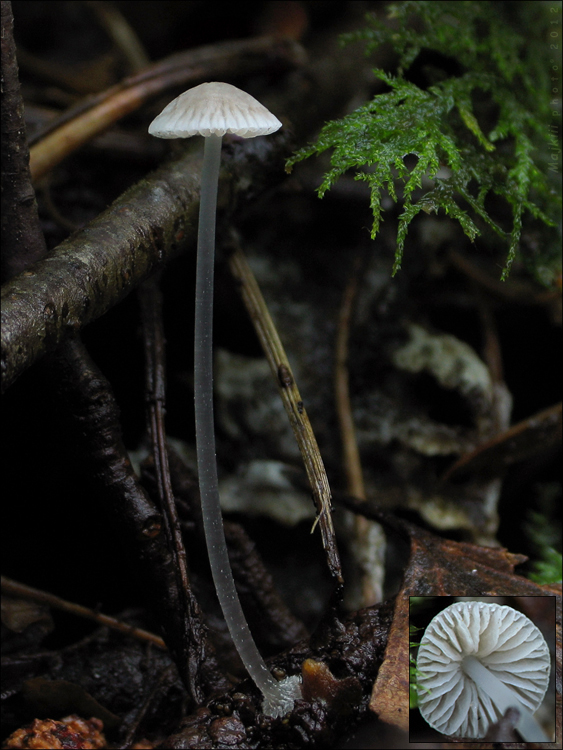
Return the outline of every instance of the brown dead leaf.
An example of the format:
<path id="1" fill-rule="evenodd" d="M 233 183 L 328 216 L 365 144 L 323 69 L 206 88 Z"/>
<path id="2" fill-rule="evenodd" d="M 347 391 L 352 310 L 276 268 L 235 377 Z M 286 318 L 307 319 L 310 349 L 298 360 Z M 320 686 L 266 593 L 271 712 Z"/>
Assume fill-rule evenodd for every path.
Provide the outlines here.
<path id="1" fill-rule="evenodd" d="M 377 714 L 381 721 L 396 726 L 404 731 L 408 731 L 409 723 L 409 668 L 408 647 L 409 633 L 408 622 L 409 612 L 407 595 L 405 607 L 402 599 L 403 591 L 397 597 L 393 621 L 383 662 L 374 685 L 370 702 L 370 710 Z"/>

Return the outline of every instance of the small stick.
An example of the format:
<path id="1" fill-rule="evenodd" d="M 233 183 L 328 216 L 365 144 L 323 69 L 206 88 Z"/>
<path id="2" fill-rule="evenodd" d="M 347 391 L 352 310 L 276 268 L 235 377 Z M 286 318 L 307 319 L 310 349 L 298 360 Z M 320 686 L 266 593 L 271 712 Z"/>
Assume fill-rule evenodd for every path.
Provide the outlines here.
<path id="1" fill-rule="evenodd" d="M 158 497 L 164 520 L 169 545 L 174 561 L 174 571 L 182 616 L 183 629 L 182 638 L 187 660 L 187 664 L 179 663 L 178 667 L 190 688 L 191 695 L 198 704 L 203 702 L 205 696 L 204 675 L 200 666 L 204 660 L 212 658 L 206 643 L 206 633 L 201 612 L 190 585 L 186 552 L 171 483 L 165 428 L 166 379 L 165 372 L 165 340 L 162 316 L 162 295 L 159 285 L 159 275 L 154 275 L 140 285 L 138 292 L 145 346 L 145 351 L 147 427 L 152 444 Z"/>
<path id="2" fill-rule="evenodd" d="M 290 40 L 275 40 L 271 37 L 255 37 L 250 39 L 230 41 L 203 47 L 174 55 L 162 61 L 155 63 L 141 72 L 124 80 L 101 93 L 90 97 L 48 124 L 40 137 L 34 136 L 30 153 L 30 168 L 32 180 L 37 182 L 69 155 L 128 114 L 138 109 L 150 98 L 172 87 L 192 83 L 207 74 L 211 80 L 220 80 L 227 72 L 253 70 L 260 66 L 260 58 L 271 60 L 273 56 L 289 65 L 296 60 L 299 53 L 298 47 Z"/>
<path id="3" fill-rule="evenodd" d="M 47 592 L 42 591 L 2 576 L 1 581 L 2 591 L 6 594 L 47 604 L 52 607 L 75 615 L 83 618 L 92 620 L 102 625 L 140 640 L 149 642 L 163 650 L 167 648 L 165 642 L 158 636 L 145 630 L 125 623 L 110 616 L 102 614 L 84 606 L 67 601 Z"/>
<path id="4" fill-rule="evenodd" d="M 343 584 L 341 564 L 337 547 L 331 513 L 332 509 L 330 488 L 324 465 L 313 430 L 292 373 L 288 359 L 254 275 L 241 249 L 236 247 L 229 260 L 230 270 L 234 277 L 239 283 L 242 297 L 278 386 L 279 391 L 303 459 L 317 510 L 317 517 L 312 531 L 319 522 L 323 546 L 326 552 L 328 565 L 331 575 L 340 588 Z"/>
<path id="5" fill-rule="evenodd" d="M 366 495 L 361 463 L 351 405 L 348 362 L 350 330 L 354 308 L 358 294 L 363 263 L 362 254 L 357 254 L 353 265 L 352 272 L 345 288 L 340 308 L 335 346 L 335 401 L 343 452 L 343 459 L 348 495 L 366 501 Z M 366 564 L 366 560 L 373 562 L 377 554 L 377 568 L 382 570 L 385 545 L 385 537 L 380 526 L 362 516 L 357 516 L 354 520 L 354 528 L 355 536 L 353 548 L 361 573 L 361 586 L 363 606 L 368 606 L 382 600 L 383 586 L 382 575 L 373 574 L 373 565 Z M 371 546 L 374 551 L 370 554 L 365 553 Z"/>
<path id="6" fill-rule="evenodd" d="M 365 500 L 366 496 L 361 464 L 352 412 L 349 387 L 349 378 L 348 363 L 349 349 L 348 344 L 351 319 L 359 285 L 360 257 L 357 256 L 352 273 L 345 289 L 339 313 L 335 350 L 335 400 L 343 451 L 344 468 L 346 473 L 347 491 L 349 495 Z"/>

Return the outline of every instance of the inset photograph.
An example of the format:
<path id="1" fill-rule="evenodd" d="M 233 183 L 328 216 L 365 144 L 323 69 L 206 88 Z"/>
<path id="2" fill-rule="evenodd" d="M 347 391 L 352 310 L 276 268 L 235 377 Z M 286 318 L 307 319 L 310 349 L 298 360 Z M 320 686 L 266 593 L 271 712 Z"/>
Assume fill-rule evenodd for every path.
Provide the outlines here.
<path id="1" fill-rule="evenodd" d="M 553 742 L 555 738 L 555 695 L 552 668 L 555 646 L 555 597 L 410 597 L 410 709 L 409 742 L 487 741 L 496 742 Z"/>

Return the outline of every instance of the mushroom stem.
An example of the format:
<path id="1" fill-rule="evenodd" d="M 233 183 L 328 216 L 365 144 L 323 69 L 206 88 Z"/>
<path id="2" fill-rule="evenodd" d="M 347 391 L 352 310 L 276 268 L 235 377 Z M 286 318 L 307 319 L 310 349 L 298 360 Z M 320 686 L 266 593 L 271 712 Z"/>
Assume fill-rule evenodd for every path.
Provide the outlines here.
<path id="1" fill-rule="evenodd" d="M 197 254 L 194 363 L 194 390 L 197 458 L 203 522 L 211 570 L 219 601 L 233 642 L 249 674 L 264 696 L 263 713 L 272 716 L 279 716 L 291 710 L 295 699 L 300 697 L 299 677 L 291 677 L 279 683 L 270 673 L 254 642 L 240 604 L 230 566 L 224 532 L 219 497 L 215 445 L 213 402 L 213 350 L 212 343 L 215 231 L 215 221 L 222 136 L 210 135 L 205 138 L 201 186 Z"/>
<path id="2" fill-rule="evenodd" d="M 513 707 L 519 711 L 520 717 L 515 728 L 526 742 L 550 742 L 531 712 L 524 707 L 518 697 L 474 656 L 466 656 L 463 660 L 462 668 L 465 673 L 487 694 L 500 712 L 504 715 L 508 708 Z"/>

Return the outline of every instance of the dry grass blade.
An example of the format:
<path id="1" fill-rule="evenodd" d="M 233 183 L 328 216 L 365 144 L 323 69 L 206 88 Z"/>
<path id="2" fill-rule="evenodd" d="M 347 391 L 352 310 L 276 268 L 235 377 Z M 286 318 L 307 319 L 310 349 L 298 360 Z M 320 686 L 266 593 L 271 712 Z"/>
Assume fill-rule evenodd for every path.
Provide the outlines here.
<path id="1" fill-rule="evenodd" d="M 330 573 L 340 587 L 344 583 L 331 514 L 331 492 L 324 465 L 313 430 L 292 373 L 288 359 L 254 275 L 241 249 L 237 247 L 232 254 L 229 263 L 232 274 L 239 283 L 242 297 L 278 386 L 279 391 L 304 462 L 317 511 L 317 519 L 313 528 L 319 524 Z"/>

